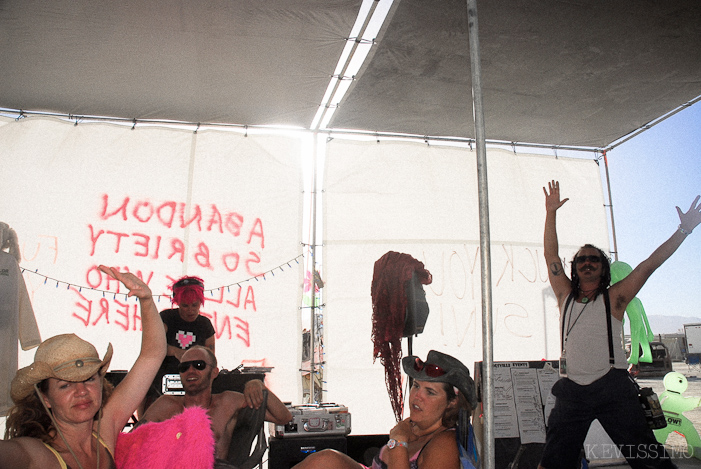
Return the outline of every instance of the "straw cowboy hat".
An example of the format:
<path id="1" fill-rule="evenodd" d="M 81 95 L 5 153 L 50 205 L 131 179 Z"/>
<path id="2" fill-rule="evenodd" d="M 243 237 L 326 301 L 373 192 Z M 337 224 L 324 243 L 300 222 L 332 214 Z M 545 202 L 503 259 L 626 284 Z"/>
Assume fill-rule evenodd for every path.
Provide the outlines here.
<path id="1" fill-rule="evenodd" d="M 458 389 L 464 396 L 471 405 L 473 409 L 477 407 L 477 401 L 474 381 L 470 376 L 469 371 L 465 365 L 457 359 L 451 356 L 435 350 L 431 350 L 428 354 L 425 362 L 415 356 L 407 356 L 402 359 L 402 364 L 404 372 L 410 377 L 418 381 L 443 382 L 450 384 Z"/>
<path id="2" fill-rule="evenodd" d="M 49 338 L 40 344 L 35 354 L 34 363 L 19 370 L 11 383 L 11 398 L 16 403 L 34 392 L 34 385 L 48 378 L 56 378 L 64 381 L 77 382 L 84 381 L 98 372 L 103 377 L 106 373 L 114 351 L 110 342 L 103 359 L 101 361 L 95 347 L 74 334 L 63 334 Z"/>

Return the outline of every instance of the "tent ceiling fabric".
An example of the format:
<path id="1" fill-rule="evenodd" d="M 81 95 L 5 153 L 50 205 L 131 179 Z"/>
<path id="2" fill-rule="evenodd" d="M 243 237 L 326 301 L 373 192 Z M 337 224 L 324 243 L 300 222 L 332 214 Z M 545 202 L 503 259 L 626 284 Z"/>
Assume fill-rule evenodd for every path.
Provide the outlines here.
<path id="1" fill-rule="evenodd" d="M 495 140 L 604 147 L 619 138 L 701 95 L 701 4 L 698 0 L 618 1 L 584 0 L 576 2 L 548 0 L 478 0 L 477 7 L 486 138 Z M 401 0 L 378 45 L 375 55 L 340 106 L 331 122 L 332 127 L 403 132 L 421 135 L 474 137 L 466 2 L 462 0 Z"/>
<path id="2" fill-rule="evenodd" d="M 52 1 L 0 0 L 0 107 L 68 114 L 229 124 L 310 126 L 360 8 L 361 0 L 208 0 L 193 2 L 187 0 L 100 2 L 85 0 L 58 0 Z M 487 139 L 562 145 L 603 147 L 652 120 L 701 95 L 701 3 L 697 0 L 635 0 L 566 2 L 551 0 L 479 0 L 478 9 L 486 130 Z M 331 121 L 331 127 L 437 136 L 473 137 L 473 131 L 465 0 L 398 0 L 370 58 Z"/>
<path id="3" fill-rule="evenodd" d="M 213 0 L 195 1 L 185 0 L 96 2 L 91 0 L 53 0 L 49 2 L 18 0 L 0 0 L 0 106 L 18 109 L 58 112 L 68 114 L 217 123 L 308 126 L 319 106 L 360 8 L 361 0 Z"/>

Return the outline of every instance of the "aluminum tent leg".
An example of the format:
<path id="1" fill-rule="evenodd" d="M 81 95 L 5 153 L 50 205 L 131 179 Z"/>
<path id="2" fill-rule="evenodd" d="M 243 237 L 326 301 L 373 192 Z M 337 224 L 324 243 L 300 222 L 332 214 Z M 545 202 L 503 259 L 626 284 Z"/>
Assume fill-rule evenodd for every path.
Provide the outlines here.
<path id="1" fill-rule="evenodd" d="M 470 65 L 472 81 L 473 111 L 476 143 L 479 207 L 481 270 L 483 362 L 482 375 L 483 382 L 482 393 L 484 423 L 482 465 L 483 469 L 495 469 L 495 451 L 493 405 L 493 339 L 491 261 L 489 220 L 488 187 L 486 152 L 486 144 L 481 81 L 480 48 L 479 50 L 477 0 L 467 0 L 468 33 L 470 52 Z"/>

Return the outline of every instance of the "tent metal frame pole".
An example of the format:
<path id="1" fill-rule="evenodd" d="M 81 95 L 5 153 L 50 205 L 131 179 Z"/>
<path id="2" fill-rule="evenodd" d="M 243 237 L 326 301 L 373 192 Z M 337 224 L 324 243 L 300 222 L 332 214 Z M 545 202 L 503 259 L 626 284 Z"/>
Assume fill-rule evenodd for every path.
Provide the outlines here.
<path id="1" fill-rule="evenodd" d="M 317 224 L 317 170 L 318 134 L 314 132 L 312 149 L 313 153 L 312 158 L 312 196 L 311 253 L 311 299 L 310 349 L 311 354 L 310 359 L 310 403 L 319 403 L 316 398 L 315 387 L 316 374 L 317 374 L 315 358 L 316 352 L 316 343 L 315 339 L 317 331 L 316 322 L 317 296 L 316 291 L 317 286 L 316 271 L 316 246 Z M 323 396 L 323 387 L 318 395 Z M 323 383 L 322 379 L 319 383 Z"/>
<path id="2" fill-rule="evenodd" d="M 608 198 L 608 203 L 609 213 L 611 221 L 611 231 L 613 243 L 613 251 L 614 261 L 618 261 L 618 255 L 617 240 L 615 226 L 613 207 L 609 169 L 607 157 L 607 151 L 603 150 L 603 155 L 607 188 Z"/>
<path id="3" fill-rule="evenodd" d="M 495 452 L 493 406 L 493 340 L 491 261 L 488 198 L 488 187 L 485 132 L 481 80 L 480 52 L 478 34 L 477 0 L 467 0 L 467 11 L 471 77 L 472 81 L 473 113 L 475 127 L 479 207 L 481 270 L 483 364 L 482 369 L 482 393 L 484 426 L 482 460 L 484 469 L 495 469 Z"/>

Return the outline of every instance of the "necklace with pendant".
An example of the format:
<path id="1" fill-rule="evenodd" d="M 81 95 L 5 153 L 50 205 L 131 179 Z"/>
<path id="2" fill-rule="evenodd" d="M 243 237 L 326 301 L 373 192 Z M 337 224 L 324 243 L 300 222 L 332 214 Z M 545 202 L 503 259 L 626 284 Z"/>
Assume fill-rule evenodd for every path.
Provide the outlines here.
<path id="1" fill-rule="evenodd" d="M 597 288 L 587 291 L 585 291 L 581 289 L 580 288 L 581 293 L 582 291 L 583 297 L 581 300 L 582 303 L 587 303 L 589 300 L 589 296 L 591 295 L 599 289 Z"/>

